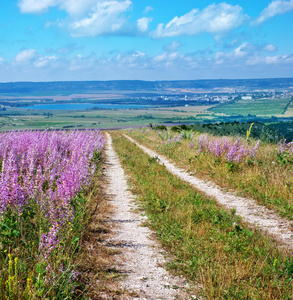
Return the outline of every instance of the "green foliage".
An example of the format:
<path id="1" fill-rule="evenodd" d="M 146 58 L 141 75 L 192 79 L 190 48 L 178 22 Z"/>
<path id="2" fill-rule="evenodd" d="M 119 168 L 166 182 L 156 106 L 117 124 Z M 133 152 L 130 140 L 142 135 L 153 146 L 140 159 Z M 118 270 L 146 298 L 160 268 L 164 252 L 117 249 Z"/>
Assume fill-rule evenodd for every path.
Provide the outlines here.
<path id="1" fill-rule="evenodd" d="M 155 130 L 159 130 L 164 131 L 162 130 L 167 131 L 167 127 L 164 125 L 156 125 Z"/>
<path id="2" fill-rule="evenodd" d="M 261 123 L 257 122 L 250 122 L 242 123 L 236 121 L 232 122 L 223 123 L 225 122 L 209 124 L 200 124 L 192 125 L 192 129 L 202 133 L 206 133 L 219 136 L 234 136 L 247 137 L 255 139 L 259 139 L 264 142 L 275 143 L 279 142 L 283 136 L 281 135 L 275 130 Z"/>
<path id="3" fill-rule="evenodd" d="M 282 166 L 284 166 L 286 164 L 293 164 L 293 162 L 292 155 L 291 155 L 286 151 L 282 153 L 277 153 L 278 163 Z"/>
<path id="4" fill-rule="evenodd" d="M 245 115 L 266 115 L 283 114 L 284 110 L 288 105 L 291 100 L 290 98 L 284 99 L 270 99 L 260 99 L 246 100 L 240 99 L 236 101 L 232 101 L 224 103 L 210 109 L 210 111 L 218 113 L 223 113 L 229 115 L 238 115 L 236 114 Z"/>
<path id="5" fill-rule="evenodd" d="M 140 202 L 149 217 L 151 226 L 157 231 L 159 239 L 165 246 L 175 256 L 175 260 L 169 265 L 176 270 L 181 269 L 184 274 L 203 287 L 202 294 L 206 299 L 291 299 L 293 290 L 292 281 L 292 259 L 287 257 L 288 253 L 278 249 L 270 239 L 262 235 L 260 231 L 252 230 L 235 214 L 235 210 L 228 211 L 217 205 L 215 201 L 200 194 L 190 186 L 171 174 L 160 164 L 149 163 L 150 158 L 134 145 L 119 134 L 115 134 L 113 140 L 115 148 L 122 159 L 122 163 L 129 172 L 133 190 L 139 197 Z"/>
<path id="6" fill-rule="evenodd" d="M 291 122 L 281 122 L 271 123 L 267 126 L 273 130 L 277 131 L 279 134 L 285 138 L 286 138 L 287 142 L 289 142 L 293 141 L 293 121 L 289 121 Z"/>
<path id="7" fill-rule="evenodd" d="M 81 238 L 84 232 L 90 216 L 89 205 L 91 205 L 92 195 L 90 190 L 82 191 L 71 201 L 71 203 L 75 211 L 74 219 L 66 224 L 58 236 L 59 242 L 58 246 L 51 252 L 46 260 L 40 253 L 39 246 L 40 237 L 42 233 L 47 231 L 48 224 L 45 223 L 41 211 L 37 211 L 37 205 L 30 205 L 30 207 L 25 207 L 20 215 L 13 213 L 9 208 L 1 218 L 0 227 L 0 300 L 39 299 L 83 299 L 74 292 L 77 287 L 82 288 L 82 284 L 78 278 L 78 266 L 76 261 L 81 249 Z M 95 163 L 99 163 L 100 154 L 96 152 L 93 159 Z"/>

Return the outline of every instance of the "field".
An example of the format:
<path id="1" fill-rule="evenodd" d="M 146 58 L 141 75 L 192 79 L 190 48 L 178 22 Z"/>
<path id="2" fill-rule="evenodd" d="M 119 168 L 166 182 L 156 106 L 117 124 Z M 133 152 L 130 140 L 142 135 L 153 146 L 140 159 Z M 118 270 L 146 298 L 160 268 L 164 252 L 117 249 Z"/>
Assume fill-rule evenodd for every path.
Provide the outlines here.
<path id="1" fill-rule="evenodd" d="M 211 106 L 193 106 L 191 110 L 189 107 L 148 109 L 101 110 L 87 110 L 77 111 L 73 110 L 69 111 L 37 110 L 29 110 L 18 108 L 12 108 L 5 111 L 0 111 L 0 130 L 23 129 L 50 129 L 89 128 L 115 128 L 147 125 L 150 123 L 191 123 L 202 119 L 201 114 L 207 111 L 205 110 Z M 200 118 L 196 118 L 198 114 Z"/>
<path id="2" fill-rule="evenodd" d="M 99 168 L 99 158 L 105 142 L 103 135 L 96 131 L 88 131 L 67 133 L 63 131 L 37 132 L 13 132 L 1 134 L 0 145 L 0 172 L 1 176 L 0 189 L 0 273 L 0 299 L 65 299 L 74 295 L 76 286 L 82 286 L 77 281 L 79 273 L 76 269 L 78 260 L 82 254 L 80 247 L 84 230 L 87 225 L 91 211 L 92 201 L 92 193 L 97 191 L 97 176 Z"/>
<path id="3" fill-rule="evenodd" d="M 196 285 L 196 295 L 209 299 L 292 299 L 293 261 L 292 250 L 275 237 L 267 234 L 252 224 L 248 224 L 235 210 L 227 208 L 169 172 L 156 156 L 150 157 L 124 136 L 129 136 L 166 157 L 193 176 L 212 181 L 228 191 L 233 190 L 242 195 L 251 197 L 260 205 L 271 209 L 291 223 L 293 212 L 293 167 L 293 145 L 286 142 L 275 144 L 253 139 L 251 125 L 247 130 L 246 137 L 209 135 L 190 130 L 185 126 L 177 126 L 168 130 L 164 126 L 151 128 L 111 131 L 113 144 L 126 173 L 131 191 L 136 197 L 140 211 L 144 211 L 148 218 L 145 224 L 151 228 L 164 249 L 172 257 L 167 266 L 173 273 L 184 276 L 188 282 Z M 110 162 L 103 159 L 108 150 L 104 153 L 105 138 L 98 130 L 90 131 L 45 131 L 1 133 L 0 146 L 1 183 L 0 188 L 1 227 L 0 240 L 1 245 L 0 254 L 0 299 L 89 299 L 106 294 L 111 298 L 135 293 L 118 287 L 125 277 L 113 257 L 121 252 L 127 251 L 125 245 L 118 249 L 105 243 L 106 238 L 112 246 L 113 228 L 107 224 L 111 218 L 111 196 L 105 193 L 106 178 L 100 170 L 108 168 Z M 103 211 L 104 216 L 95 216 L 97 210 Z M 104 200 L 100 201 L 100 194 Z"/>
<path id="4" fill-rule="evenodd" d="M 189 103 L 184 105 L 178 100 L 159 107 L 132 109 L 38 110 L 12 106 L 0 108 L 0 210 L 0 299 L 102 299 L 121 299 L 142 295 L 137 291 L 122 286 L 131 267 L 121 268 L 120 260 L 124 262 L 123 256 L 128 247 L 133 255 L 136 249 L 123 240 L 113 244 L 116 226 L 129 220 L 112 220 L 115 208 L 112 204 L 113 194 L 108 192 L 109 183 L 105 172 L 113 162 L 108 160 L 109 155 L 105 137 L 98 129 L 108 129 L 116 151 L 126 175 L 127 183 L 138 205 L 136 210 L 145 213 L 148 218 L 144 224 L 153 230 L 152 236 L 160 242 L 160 246 L 170 257 L 166 266 L 172 274 L 183 276 L 191 287 L 187 292 L 206 299 L 293 299 L 293 262 L 291 237 L 285 241 L 284 236 L 291 236 L 293 216 L 293 189 L 292 98 L 278 99 L 235 100 L 225 104 Z M 281 235 L 275 235 L 249 221 L 235 208 L 229 208 L 220 203 L 205 190 L 200 190 L 172 174 L 160 161 L 157 155 L 163 155 L 189 175 L 217 185 L 228 198 L 230 193 L 249 198 L 265 212 L 268 208 L 284 227 Z M 147 147 L 156 153 L 152 157 L 142 151 L 135 142 Z M 146 282 L 151 275 L 146 275 L 138 282 Z M 121 101 L 119 92 L 112 101 Z M 267 223 L 270 216 L 263 216 Z M 61 97 L 73 97 L 69 94 Z M 135 139 L 130 141 L 125 136 Z"/>
<path id="5" fill-rule="evenodd" d="M 115 146 L 130 179 L 133 193 L 138 196 L 139 202 L 149 217 L 150 226 L 155 229 L 162 244 L 175 256 L 175 260 L 171 262 L 169 267 L 177 272 L 181 270 L 185 276 L 203 287 L 200 293 L 206 299 L 290 299 L 293 290 L 284 283 L 291 285 L 292 279 L 283 273 L 285 269 L 279 265 L 276 269 L 270 268 L 277 262 L 285 261 L 288 257 L 286 252 L 273 252 L 277 249 L 270 239 L 257 230 L 251 228 L 235 215 L 235 211 L 227 211 L 213 200 L 198 192 L 185 183 L 169 173 L 156 157 L 150 157 L 144 153 L 136 146 L 125 138 L 123 134 L 131 135 L 144 144 L 157 150 L 164 149 L 164 154 L 170 157 L 182 167 L 195 171 L 184 153 L 189 148 L 186 142 L 190 143 L 190 139 L 178 139 L 174 137 L 172 141 L 165 143 L 167 139 L 162 140 L 158 137 L 167 133 L 142 130 L 134 130 L 121 133 L 112 133 Z M 233 178 L 244 170 L 231 167 L 230 171 L 225 167 L 226 173 L 230 173 Z M 203 168 L 207 167 L 212 162 L 207 162 Z M 185 148 L 181 153 L 180 148 Z M 197 169 L 196 173 L 202 171 Z"/>
<path id="6" fill-rule="evenodd" d="M 213 112 L 218 113 L 222 113 L 228 115 L 254 115 L 258 116 L 263 115 L 279 115 L 285 113 L 290 102 L 291 102 L 291 97 L 286 99 L 263 99 L 241 100 L 236 100 L 232 102 L 225 103 L 218 106 L 210 109 Z"/>
<path id="7" fill-rule="evenodd" d="M 293 152 L 292 143 L 287 145 L 283 144 L 276 145 L 257 142 L 257 140 L 252 141 L 247 145 L 245 139 L 241 139 L 221 137 L 215 137 L 202 134 L 185 131 L 181 134 L 172 132 L 162 131 L 145 131 L 133 130 L 128 133 L 142 143 L 165 155 L 175 161 L 181 166 L 192 172 L 196 170 L 197 176 L 206 179 L 211 180 L 223 187 L 236 189 L 240 194 L 248 195 L 256 199 L 262 204 L 277 211 L 283 216 L 292 219 L 293 211 L 293 184 L 292 180 L 293 176 L 293 170 L 292 166 L 293 156 Z M 227 145 L 231 145 L 226 150 Z"/>

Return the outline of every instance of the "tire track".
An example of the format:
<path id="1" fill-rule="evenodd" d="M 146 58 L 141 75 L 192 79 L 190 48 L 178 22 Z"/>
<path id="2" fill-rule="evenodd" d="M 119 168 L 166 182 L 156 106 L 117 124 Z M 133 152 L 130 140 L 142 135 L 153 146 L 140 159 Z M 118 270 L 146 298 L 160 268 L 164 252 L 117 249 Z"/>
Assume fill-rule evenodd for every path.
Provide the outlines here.
<path id="1" fill-rule="evenodd" d="M 127 290 L 128 294 L 116 299 L 192 299 L 185 290 L 188 287 L 183 277 L 172 278 L 168 273 L 163 266 L 166 262 L 158 243 L 149 237 L 154 233 L 150 229 L 142 226 L 146 218 L 134 212 L 133 209 L 137 208 L 134 202 L 134 196 L 129 192 L 125 175 L 115 151 L 112 145 L 112 140 L 110 135 L 106 132 L 107 138 L 106 148 L 107 166 L 105 173 L 108 183 L 106 191 L 111 197 L 115 207 L 113 215 L 106 221 L 115 224 L 110 240 L 107 240 L 105 246 L 114 249 L 120 249 L 120 254 L 117 254 L 117 267 L 121 273 L 125 274 L 126 278 L 121 282 L 121 288 L 123 291 Z"/>
<path id="2" fill-rule="evenodd" d="M 165 157 L 156 153 L 156 152 L 140 144 L 130 137 L 124 134 L 127 139 L 134 143 L 146 153 L 152 157 L 158 157 L 162 165 L 163 163 L 168 171 L 177 176 L 208 196 L 215 198 L 218 203 L 229 209 L 236 209 L 236 214 L 241 216 L 245 222 L 249 223 L 249 224 L 259 228 L 271 235 L 281 244 L 290 248 L 293 248 L 293 235 L 292 226 L 289 221 L 279 216 L 276 212 L 256 203 L 254 200 L 237 196 L 233 193 L 223 191 L 220 187 L 211 182 L 206 182 L 194 176 L 189 175 L 187 171 L 177 167 Z"/>

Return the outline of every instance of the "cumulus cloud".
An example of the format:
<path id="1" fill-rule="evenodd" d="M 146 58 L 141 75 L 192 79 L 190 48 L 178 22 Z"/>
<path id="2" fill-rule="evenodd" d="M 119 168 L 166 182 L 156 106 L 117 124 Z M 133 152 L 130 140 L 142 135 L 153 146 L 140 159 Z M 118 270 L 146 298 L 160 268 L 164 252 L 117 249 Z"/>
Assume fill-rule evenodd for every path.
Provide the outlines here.
<path id="1" fill-rule="evenodd" d="M 49 9 L 48 8 L 58 5 L 60 2 L 59 0 L 19 0 L 19 2 L 18 4 L 20 8 L 21 12 L 26 13 L 40 13 L 44 12 Z"/>
<path id="2" fill-rule="evenodd" d="M 86 12 L 100 0 L 19 0 L 18 4 L 22 13 L 41 13 L 45 12 L 51 7 L 59 7 L 59 9 L 61 9 L 65 10 L 68 14 L 73 16 L 77 15 L 81 15 Z"/>
<path id="3" fill-rule="evenodd" d="M 5 77 L 8 81 L 31 80 L 36 81 L 45 80 L 91 80 L 124 79 L 167 80 L 198 78 L 217 78 L 224 77 L 228 78 L 251 77 L 288 77 L 293 76 L 293 54 L 275 55 L 270 55 L 264 50 L 264 46 L 256 45 L 246 42 L 236 45 L 232 50 L 219 52 L 214 55 L 211 53 L 185 53 L 178 48 L 174 47 L 152 56 L 148 55 L 142 51 L 116 52 L 105 53 L 100 56 L 93 53 L 86 55 L 87 54 L 65 55 L 59 56 L 57 50 L 48 56 L 33 52 L 29 55 L 31 49 L 20 52 L 18 61 L 25 62 L 17 64 L 15 59 L 12 63 L 5 62 L 0 69 L 0 75 Z"/>
<path id="4" fill-rule="evenodd" d="M 137 20 L 136 23 L 130 23 L 127 13 L 132 9 L 132 0 L 19 0 L 19 6 L 22 13 L 41 13 L 46 12 L 49 8 L 54 6 L 67 12 L 68 16 L 65 20 L 58 20 L 55 22 L 48 22 L 44 27 L 59 26 L 68 29 L 72 36 L 76 37 L 106 35 L 130 35 L 145 34 L 148 30 L 149 24 L 153 19 L 144 17 Z"/>
<path id="5" fill-rule="evenodd" d="M 229 31 L 240 26 L 248 20 L 248 15 L 243 14 L 243 10 L 239 5 L 234 6 L 224 3 L 214 4 L 208 6 L 200 12 L 198 9 L 193 9 L 189 12 L 181 17 L 177 17 L 173 18 L 170 22 L 165 25 L 163 23 L 159 24 L 156 30 L 151 33 L 152 36 L 158 38 L 179 36 L 186 35 L 197 35 L 204 32 L 210 33 L 215 35 L 224 33 Z"/>
<path id="6" fill-rule="evenodd" d="M 253 25 L 257 25 L 262 23 L 278 14 L 283 14 L 285 13 L 293 10 L 293 0 L 288 1 L 280 0 L 276 0 L 274 1 L 273 1 L 262 11 L 257 19 L 252 22 Z"/>
<path id="7" fill-rule="evenodd" d="M 265 60 L 266 64 L 278 64 L 276 65 L 285 64 L 292 64 L 293 62 L 293 55 L 291 54 L 287 55 L 283 55 L 269 56 L 265 57 Z"/>
<path id="8" fill-rule="evenodd" d="M 106 1 L 98 2 L 96 6 L 88 16 L 80 20 L 74 22 L 69 25 L 71 31 L 73 36 L 95 36 L 105 34 L 109 34 L 122 33 L 126 34 L 129 29 L 129 24 L 127 19 L 124 14 L 130 7 L 132 3 L 130 0 L 120 1 L 112 0 L 114 1 Z"/>
<path id="9" fill-rule="evenodd" d="M 152 18 L 143 17 L 143 18 L 137 20 L 137 26 L 138 30 L 142 32 L 146 32 L 148 31 L 149 23 L 152 22 Z"/>
<path id="10" fill-rule="evenodd" d="M 28 63 L 36 57 L 36 50 L 34 49 L 26 49 L 28 50 L 24 50 L 18 53 L 15 58 L 15 62 L 18 64 L 23 64 Z"/>

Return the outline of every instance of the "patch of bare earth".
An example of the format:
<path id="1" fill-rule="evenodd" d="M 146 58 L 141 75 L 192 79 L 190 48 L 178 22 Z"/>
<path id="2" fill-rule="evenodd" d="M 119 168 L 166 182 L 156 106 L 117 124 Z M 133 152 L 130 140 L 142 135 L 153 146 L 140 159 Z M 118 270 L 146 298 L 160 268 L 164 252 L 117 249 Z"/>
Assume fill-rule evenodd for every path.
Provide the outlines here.
<path id="1" fill-rule="evenodd" d="M 175 166 L 175 164 L 170 162 L 167 158 L 162 155 L 159 155 L 155 152 L 140 144 L 130 137 L 126 135 L 124 136 L 134 143 L 146 153 L 153 157 L 158 157 L 161 164 L 164 164 L 167 170 L 176 175 L 181 179 L 187 182 L 193 186 L 198 190 L 208 196 L 215 198 L 218 203 L 229 209 L 235 209 L 237 214 L 241 216 L 246 222 L 261 229 L 279 241 L 280 244 L 288 247 L 293 248 L 293 235 L 292 226 L 289 221 L 281 217 L 275 212 L 266 208 L 266 207 L 256 204 L 254 200 L 237 196 L 232 192 L 226 192 L 218 186 L 211 182 L 206 182 L 191 175 L 187 172 Z"/>
<path id="2" fill-rule="evenodd" d="M 124 276 L 123 280 L 119 280 L 117 284 L 117 289 L 121 292 L 117 292 L 115 296 L 110 297 L 105 293 L 100 299 L 192 299 L 187 290 L 188 286 L 183 277 L 174 277 L 169 274 L 164 267 L 166 263 L 162 250 L 157 242 L 153 238 L 154 233 L 149 229 L 142 225 L 147 218 L 136 212 L 137 208 L 135 204 L 133 195 L 129 192 L 125 175 L 118 158 L 112 146 L 111 136 L 107 134 L 106 154 L 107 158 L 107 166 L 105 173 L 108 183 L 106 187 L 106 193 L 111 196 L 111 203 L 114 208 L 110 217 L 106 222 L 112 224 L 112 232 L 104 242 L 104 246 L 114 250 L 118 250 L 115 256 L 115 268 Z"/>

